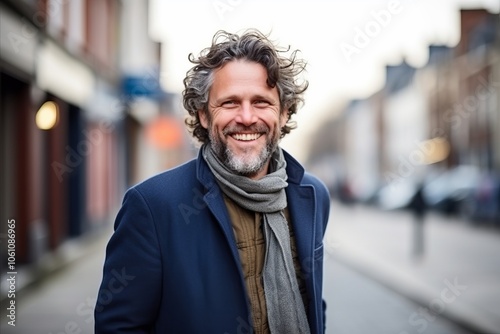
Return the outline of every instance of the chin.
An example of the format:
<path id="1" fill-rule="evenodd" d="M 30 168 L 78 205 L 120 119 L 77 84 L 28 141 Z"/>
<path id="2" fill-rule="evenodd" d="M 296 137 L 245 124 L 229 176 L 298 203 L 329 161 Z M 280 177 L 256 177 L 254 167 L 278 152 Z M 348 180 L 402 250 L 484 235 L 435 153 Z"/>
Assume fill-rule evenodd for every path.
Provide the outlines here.
<path id="1" fill-rule="evenodd" d="M 265 149 L 261 150 L 260 154 L 255 153 L 250 156 L 240 157 L 235 155 L 229 148 L 226 152 L 226 157 L 225 162 L 228 168 L 239 174 L 247 176 L 251 176 L 257 174 L 264 166 L 268 159 L 269 152 Z"/>

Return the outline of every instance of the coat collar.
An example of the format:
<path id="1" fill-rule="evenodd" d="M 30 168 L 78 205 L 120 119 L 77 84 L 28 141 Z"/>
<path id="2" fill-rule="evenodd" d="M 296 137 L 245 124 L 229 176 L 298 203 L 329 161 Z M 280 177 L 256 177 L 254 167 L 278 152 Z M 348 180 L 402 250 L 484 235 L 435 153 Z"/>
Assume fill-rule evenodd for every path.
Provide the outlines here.
<path id="1" fill-rule="evenodd" d="M 283 152 L 287 165 L 286 169 L 288 177 L 287 182 L 296 184 L 300 184 L 302 181 L 304 174 L 305 171 L 301 164 L 296 160 L 287 152 L 284 149 Z"/>

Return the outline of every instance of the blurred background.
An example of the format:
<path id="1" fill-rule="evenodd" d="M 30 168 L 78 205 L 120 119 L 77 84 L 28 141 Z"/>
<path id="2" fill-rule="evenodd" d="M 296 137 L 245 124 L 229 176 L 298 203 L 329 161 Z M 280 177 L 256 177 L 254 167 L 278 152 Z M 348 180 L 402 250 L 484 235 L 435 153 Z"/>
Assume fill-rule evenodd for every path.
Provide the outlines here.
<path id="1" fill-rule="evenodd" d="M 184 112 L 181 101 L 182 80 L 190 65 L 186 57 L 208 46 L 216 30 L 240 31 L 255 26 L 281 45 L 301 50 L 309 65 L 305 78 L 310 82 L 305 104 L 295 118 L 299 126 L 281 144 L 327 184 L 332 196 L 332 214 L 325 242 L 325 294 L 329 333 L 500 333 L 500 4 L 499 0 L 393 1 L 302 1 L 194 0 L 190 1 L 78 0 L 0 0 L 0 131 L 1 135 L 0 214 L 2 333 L 92 333 L 92 312 L 100 279 L 105 244 L 125 190 L 143 179 L 195 157 L 197 148 L 184 126 Z M 9 326 L 6 308 L 12 298 L 8 297 L 8 220 L 15 220 L 17 326 Z"/>

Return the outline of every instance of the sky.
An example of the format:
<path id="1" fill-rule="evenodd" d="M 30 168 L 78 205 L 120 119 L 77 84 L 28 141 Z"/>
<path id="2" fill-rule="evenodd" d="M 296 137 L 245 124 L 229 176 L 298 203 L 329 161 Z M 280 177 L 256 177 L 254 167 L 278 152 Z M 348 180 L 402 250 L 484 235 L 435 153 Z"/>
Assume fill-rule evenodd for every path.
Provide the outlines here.
<path id="1" fill-rule="evenodd" d="M 384 82 L 385 65 L 397 65 L 404 60 L 413 66 L 420 67 L 426 64 L 429 44 L 453 46 L 459 42 L 459 8 L 485 8 L 494 13 L 500 12 L 500 0 L 309 0 L 268 0 L 150 0 L 150 34 L 153 39 L 162 43 L 161 81 L 166 90 L 179 93 L 183 90 L 182 81 L 186 72 L 191 66 L 187 59 L 189 53 L 197 54 L 210 44 L 214 33 L 221 29 L 231 32 L 241 32 L 248 28 L 256 28 L 269 35 L 277 44 L 299 50 L 308 64 L 304 78 L 310 82 L 305 95 L 305 104 L 294 117 L 299 127 L 283 139 L 282 146 L 293 154 L 300 160 L 306 156 L 303 145 L 322 121 L 331 117 L 350 99 L 367 97 L 381 88 Z"/>

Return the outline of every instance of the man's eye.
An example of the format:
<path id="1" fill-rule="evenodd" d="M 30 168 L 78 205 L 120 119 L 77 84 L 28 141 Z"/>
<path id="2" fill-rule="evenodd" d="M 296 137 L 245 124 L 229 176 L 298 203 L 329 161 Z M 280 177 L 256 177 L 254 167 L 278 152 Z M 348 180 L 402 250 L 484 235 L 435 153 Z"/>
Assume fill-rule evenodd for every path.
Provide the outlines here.
<path id="1" fill-rule="evenodd" d="M 269 102 L 265 100 L 257 100 L 253 103 L 260 106 L 265 106 L 269 105 Z"/>
<path id="2" fill-rule="evenodd" d="M 220 105 L 225 106 L 232 106 L 236 104 L 236 102 L 232 100 L 227 100 L 229 101 L 225 101 Z"/>

